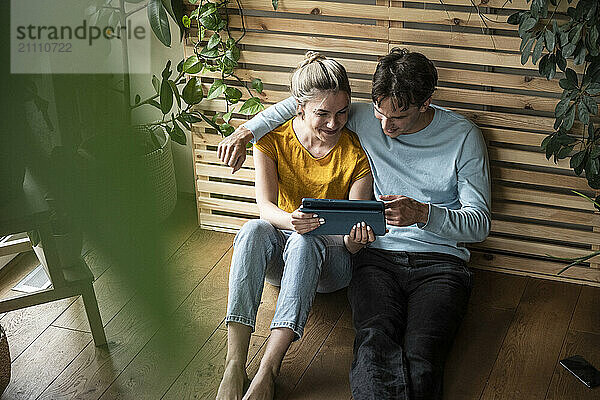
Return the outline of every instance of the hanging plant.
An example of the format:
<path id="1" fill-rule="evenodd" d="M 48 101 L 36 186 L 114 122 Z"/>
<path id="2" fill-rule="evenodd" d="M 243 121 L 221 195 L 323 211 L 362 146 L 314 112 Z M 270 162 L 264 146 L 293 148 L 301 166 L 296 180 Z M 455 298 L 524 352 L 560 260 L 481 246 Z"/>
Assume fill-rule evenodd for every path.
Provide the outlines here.
<path id="1" fill-rule="evenodd" d="M 178 75 L 172 80 L 171 62 L 168 61 L 160 79 L 153 75 L 152 81 L 156 94 L 144 100 L 137 96 L 133 108 L 149 104 L 162 111 L 163 116 L 162 120 L 148 125 L 163 125 L 175 141 L 185 144 L 185 136 L 182 127 L 190 130 L 192 123 L 204 121 L 224 136 L 230 135 L 236 129 L 229 123 L 234 113 L 252 115 L 264 109 L 258 94 L 262 93 L 263 85 L 260 79 L 255 79 L 250 83 L 245 82 L 235 74 L 240 56 L 239 44 L 246 32 L 240 3 L 236 0 L 242 19 L 242 31 L 239 38 L 234 38 L 229 28 L 228 7 L 228 0 L 215 3 L 201 0 L 197 7 L 190 15 L 182 17 L 182 22 L 185 28 L 189 28 L 195 23 L 198 27 L 198 33 L 194 44 L 194 54 L 178 64 L 176 68 Z M 224 97 L 226 104 L 226 111 L 216 113 L 210 117 L 196 107 L 201 101 L 214 99 Z M 200 79 L 196 75 L 208 72 L 220 72 L 220 77 L 214 81 L 205 95 Z M 241 86 L 229 85 L 230 80 L 236 80 Z M 242 102 L 243 90 L 248 94 L 248 99 Z M 175 100 L 177 110 L 169 115 Z M 198 0 L 190 0 L 191 4 L 197 4 Z"/>
<path id="2" fill-rule="evenodd" d="M 563 91 L 561 99 L 556 106 L 554 114 L 555 120 L 553 132 L 544 139 L 541 145 L 549 160 L 552 156 L 555 162 L 561 159 L 570 158 L 570 166 L 578 176 L 584 174 L 591 188 L 600 190 L 600 128 L 594 124 L 594 116 L 598 114 L 598 97 L 600 93 L 600 6 L 598 0 L 581 0 L 574 6 L 567 9 L 566 17 L 557 13 L 559 6 L 565 1 L 571 4 L 572 0 L 531 0 L 529 10 L 516 12 L 508 18 L 508 23 L 519 26 L 518 33 L 522 40 L 520 48 L 522 65 L 526 63 L 530 57 L 533 63 L 538 65 L 539 74 L 551 80 L 559 69 L 565 76 L 558 82 Z M 573 60 L 573 65 L 583 65 L 583 73 L 580 77 L 573 69 L 567 66 L 567 60 Z"/>

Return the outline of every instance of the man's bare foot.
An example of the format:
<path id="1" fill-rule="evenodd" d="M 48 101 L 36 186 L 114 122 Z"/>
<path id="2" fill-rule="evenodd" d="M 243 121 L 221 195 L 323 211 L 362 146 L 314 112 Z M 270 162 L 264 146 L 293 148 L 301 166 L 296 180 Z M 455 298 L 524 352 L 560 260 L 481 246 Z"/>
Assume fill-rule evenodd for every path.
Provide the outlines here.
<path id="1" fill-rule="evenodd" d="M 216 400 L 241 400 L 244 394 L 245 385 L 249 381 L 245 369 L 245 364 L 233 360 L 226 363 L 224 374 L 217 393 Z"/>
<path id="2" fill-rule="evenodd" d="M 270 369 L 266 368 L 259 368 L 258 372 L 252 380 L 248 389 L 246 393 L 243 398 L 243 400 L 272 400 L 274 397 L 275 376 Z"/>

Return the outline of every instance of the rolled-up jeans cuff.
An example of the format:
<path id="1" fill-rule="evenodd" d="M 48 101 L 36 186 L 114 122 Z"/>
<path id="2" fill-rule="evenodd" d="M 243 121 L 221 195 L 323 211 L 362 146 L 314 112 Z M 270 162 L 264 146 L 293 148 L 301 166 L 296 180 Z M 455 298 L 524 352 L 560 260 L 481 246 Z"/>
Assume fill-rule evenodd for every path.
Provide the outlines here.
<path id="1" fill-rule="evenodd" d="M 291 329 L 294 333 L 295 334 L 294 341 L 298 340 L 302 337 L 303 333 L 303 327 L 299 327 L 299 326 L 292 322 L 288 322 L 283 321 L 279 322 L 272 322 L 270 326 L 270 330 L 277 328 L 287 328 Z"/>
<path id="2" fill-rule="evenodd" d="M 252 320 L 248 318 L 241 316 L 231 315 L 227 315 L 225 319 L 225 323 L 234 322 L 242 324 L 251 327 L 251 332 L 255 332 L 255 321 Z"/>

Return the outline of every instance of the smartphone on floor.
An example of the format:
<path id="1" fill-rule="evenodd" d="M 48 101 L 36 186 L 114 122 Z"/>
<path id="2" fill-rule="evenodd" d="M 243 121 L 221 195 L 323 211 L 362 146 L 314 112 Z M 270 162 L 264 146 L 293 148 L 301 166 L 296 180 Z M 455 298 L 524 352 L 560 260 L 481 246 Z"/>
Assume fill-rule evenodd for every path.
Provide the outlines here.
<path id="1" fill-rule="evenodd" d="M 580 355 L 576 355 L 571 357 L 563 359 L 559 363 L 576 377 L 588 387 L 592 388 L 600 385 L 600 372 Z"/>

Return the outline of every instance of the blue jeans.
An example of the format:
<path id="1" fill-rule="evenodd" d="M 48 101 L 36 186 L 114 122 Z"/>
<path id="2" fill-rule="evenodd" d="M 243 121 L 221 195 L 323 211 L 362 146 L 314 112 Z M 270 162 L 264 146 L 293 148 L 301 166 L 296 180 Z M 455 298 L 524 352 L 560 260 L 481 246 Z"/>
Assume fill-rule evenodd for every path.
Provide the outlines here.
<path id="1" fill-rule="evenodd" d="M 366 248 L 355 256 L 353 274 L 348 293 L 355 328 L 354 357 L 350 374 L 352 393 L 355 400 L 373 399 L 442 400 L 443 366 L 457 330 L 465 313 L 472 285 L 472 275 L 464 261 L 451 255 L 436 253 L 419 253 L 397 252 Z"/>
<path id="2" fill-rule="evenodd" d="M 271 328 L 287 327 L 295 333 L 295 340 L 301 337 L 316 292 L 326 293 L 336 291 L 349 285 L 351 274 L 351 257 L 344 245 L 342 236 L 308 235 L 301 235 L 295 232 L 277 229 L 266 221 L 258 219 L 248 221 L 237 234 L 234 241 L 234 248 L 229 277 L 229 292 L 226 322 L 236 322 L 249 326 L 254 330 L 257 312 L 261 298 L 265 279 L 271 284 L 281 287 Z"/>

